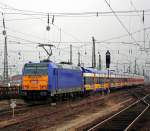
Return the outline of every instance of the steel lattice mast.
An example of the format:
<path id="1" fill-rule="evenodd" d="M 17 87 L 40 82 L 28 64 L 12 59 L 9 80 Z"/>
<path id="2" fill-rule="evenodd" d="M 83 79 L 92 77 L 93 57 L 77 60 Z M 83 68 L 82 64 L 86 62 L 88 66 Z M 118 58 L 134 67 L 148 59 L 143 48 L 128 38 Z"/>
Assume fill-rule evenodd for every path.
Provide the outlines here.
<path id="1" fill-rule="evenodd" d="M 3 20 L 3 29 L 4 27 L 3 34 L 5 39 L 4 48 L 4 68 L 3 77 L 4 83 L 7 83 L 8 81 L 8 58 L 7 45 L 7 36 L 5 28 L 5 22 L 4 17 L 2 12 Z"/>

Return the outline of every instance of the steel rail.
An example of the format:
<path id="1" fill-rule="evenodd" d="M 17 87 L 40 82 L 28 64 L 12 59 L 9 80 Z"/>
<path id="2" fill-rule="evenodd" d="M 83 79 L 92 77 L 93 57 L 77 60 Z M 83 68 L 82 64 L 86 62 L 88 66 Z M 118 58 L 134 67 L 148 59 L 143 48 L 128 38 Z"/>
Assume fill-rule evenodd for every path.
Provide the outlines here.
<path id="1" fill-rule="evenodd" d="M 143 101 L 146 105 L 147 103 L 148 102 L 144 102 L 144 100 L 146 97 L 150 95 L 149 93 L 148 95 L 147 95 L 133 103 L 124 109 L 115 114 L 108 118 L 99 123 L 87 130 L 87 131 L 91 131 L 95 129 L 99 126 L 111 119 L 115 117 L 121 113 L 127 110 L 141 101 Z M 145 107 L 147 108 L 150 106 Z M 143 109 L 146 110 L 148 109 Z M 141 114 L 140 113 L 140 115 L 141 115 Z M 133 123 L 132 122 L 132 124 L 133 124 Z M 130 123 L 130 125 L 131 125 L 131 124 Z"/>
<path id="2" fill-rule="evenodd" d="M 124 131 L 128 131 L 135 123 L 149 108 L 150 106 L 150 104 L 145 101 L 145 99 L 143 99 L 143 102 L 148 105 L 143 111 L 144 112 L 141 112 L 139 116 L 135 118 L 133 122 L 127 127 L 126 128 Z M 145 98 L 148 97 L 147 95 Z"/>

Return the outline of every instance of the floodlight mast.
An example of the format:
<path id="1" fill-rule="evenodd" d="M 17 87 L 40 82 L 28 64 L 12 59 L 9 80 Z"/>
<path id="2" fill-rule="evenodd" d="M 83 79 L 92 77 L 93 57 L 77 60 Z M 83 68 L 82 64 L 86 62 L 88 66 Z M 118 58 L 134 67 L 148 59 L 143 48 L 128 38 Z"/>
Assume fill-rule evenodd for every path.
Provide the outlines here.
<path id="1" fill-rule="evenodd" d="M 50 56 L 52 56 L 52 47 L 55 45 L 49 44 L 39 44 L 39 47 L 42 47 L 45 51 L 47 53 L 48 57 L 47 59 L 50 60 Z M 49 47 L 50 51 L 49 51 L 44 47 Z"/>

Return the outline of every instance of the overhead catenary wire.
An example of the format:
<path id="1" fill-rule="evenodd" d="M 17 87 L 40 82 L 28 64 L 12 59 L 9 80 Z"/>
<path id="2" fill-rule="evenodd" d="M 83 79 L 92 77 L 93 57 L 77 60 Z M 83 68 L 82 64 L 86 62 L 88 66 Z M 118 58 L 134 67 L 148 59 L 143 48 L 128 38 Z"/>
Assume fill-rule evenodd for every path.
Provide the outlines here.
<path id="1" fill-rule="evenodd" d="M 28 33 L 24 33 L 20 31 L 15 30 L 8 27 L 6 27 L 6 29 L 14 33 L 14 32 L 18 34 L 19 34 L 30 37 L 35 38 L 39 40 L 44 40 L 44 38 L 38 36 Z M 47 40 L 50 42 L 53 42 L 48 39 Z M 25 40 L 26 41 L 26 39 L 22 38 Z M 31 41 L 29 40 L 27 40 L 27 41 Z M 12 34 L 11 36 L 13 37 Z M 34 43 L 36 43 L 35 41 Z"/>
<path id="2" fill-rule="evenodd" d="M 98 16 L 96 17 L 103 15 L 109 14 L 113 14 L 113 11 L 106 11 L 102 12 L 98 11 L 90 12 L 62 12 L 64 13 L 56 12 L 42 12 L 36 11 L 26 10 L 18 9 L 8 5 L 1 2 L 0 3 L 1 6 L 0 7 L 3 11 L 4 10 L 6 11 L 3 13 L 10 15 L 34 15 L 32 16 L 36 15 L 47 16 L 48 13 L 50 15 L 48 16 L 54 17 L 52 16 L 59 17 L 77 17 L 88 16 L 88 15 L 92 17 L 93 16 Z M 125 14 L 138 13 L 136 12 L 140 13 L 143 13 L 143 10 L 122 10 L 120 11 L 115 11 L 116 14 Z M 144 10 L 145 14 L 149 12 L 150 12 L 150 9 L 146 9 Z M 10 11 L 12 12 L 7 12 Z"/>
<path id="3" fill-rule="evenodd" d="M 85 12 L 79 12 L 80 14 L 74 14 L 70 13 L 66 14 L 61 14 L 55 15 L 55 17 L 91 17 L 108 16 L 113 16 L 115 15 L 111 12 L 107 12 L 106 14 L 100 14 L 100 12 L 93 12 L 92 14 L 88 14 L 91 12 L 87 12 L 87 14 L 83 14 Z M 120 39 L 129 35 L 129 33 L 132 35 L 134 35 L 134 33 L 129 32 L 128 34 L 124 35 L 124 36 L 119 38 L 119 36 L 115 38 L 115 37 L 108 39 L 99 41 L 100 40 L 96 40 L 96 43 L 100 45 L 101 44 L 115 44 L 130 45 L 137 45 L 136 42 L 140 45 L 140 43 L 143 41 L 126 42 L 128 41 L 110 41 L 114 39 L 113 38 L 118 39 Z M 21 14 L 22 15 L 28 15 L 28 14 L 32 17 L 30 18 L 14 19 L 8 19 L 8 21 L 23 20 L 38 19 L 39 17 L 39 19 L 43 18 L 41 19 L 48 17 L 44 14 L 46 13 L 41 14 L 36 12 L 24 12 L 23 10 L 21 11 L 18 10 L 17 12 L 8 12 L 7 11 L 4 13 L 10 13 L 11 16 L 11 13 L 14 13 L 14 15 L 14 16 L 17 15 Z M 59 44 L 61 44 L 61 46 L 65 46 L 66 45 L 60 43 L 63 43 L 70 44 L 70 42 L 74 43 L 80 43 L 84 45 L 78 45 L 80 46 L 73 45 L 74 49 L 75 48 L 85 47 L 90 45 L 91 47 L 91 42 L 89 41 L 82 41 L 77 38 L 73 35 L 69 33 L 68 35 L 69 35 L 76 41 L 59 41 Z M 17 43 L 17 40 L 16 43 L 17 44 L 22 44 L 20 45 L 28 46 L 29 44 L 34 45 L 36 45 L 43 42 L 38 42 L 38 40 L 33 41 L 35 40 L 25 39 L 25 38 L 13 35 L 9 35 L 9 38 L 12 38 L 20 41 L 20 43 Z M 134 12 L 122 13 L 115 11 L 117 12 L 117 16 L 137 16 L 136 14 L 132 14 L 137 12 Z M 11 44 L 14 44 L 15 42 L 15 41 L 11 41 Z M 63 48 L 58 48 L 58 50 L 63 50 Z M 57 43 L 57 41 L 56 41 L 52 41 L 50 42 Z M 142 16 L 142 9 L 139 13 L 140 15 L 140 12 Z M 54 16 L 54 15 L 52 12 L 51 16 Z M 68 51 L 64 51 L 68 53 L 70 52 Z M 144 13 L 146 14 L 144 15 L 150 15 L 148 14 Z M 66 47 L 64 48 L 70 48 L 68 47 L 70 46 Z M 32 15 L 36 15 L 37 16 L 32 16 Z M 17 14 L 15 14 L 15 13 L 19 13 Z M 148 10 L 147 13 L 149 12 Z M 101 12 L 104 13 L 106 12 Z M 63 30 L 62 32 L 64 33 Z"/>
<path id="4" fill-rule="evenodd" d="M 102 40 L 96 40 L 96 43 L 100 43 L 98 44 L 104 43 L 108 43 L 106 42 L 110 43 L 108 41 L 119 39 L 129 36 L 128 34 L 123 34 L 125 35 L 122 35 L 115 37 L 110 38 Z M 79 45 L 78 48 L 85 46 L 88 46 L 91 45 L 91 41 L 89 44 L 88 41 L 86 45 L 85 44 L 87 42 L 82 42 L 84 43 L 83 45 Z M 142 31 L 143 29 L 144 28 L 140 29 L 129 34 L 133 35 L 137 33 Z M 146 30 L 150 29 L 150 26 L 145 28 Z M 131 43 L 136 43 L 134 42 L 130 42 Z M 124 41 L 120 42 L 123 43 L 123 42 Z M 130 43 L 128 42 L 126 42 L 126 43 Z M 89 45 L 87 45 L 87 44 L 88 44 Z M 140 45 L 139 44 L 139 46 L 140 46 Z"/>
<path id="5" fill-rule="evenodd" d="M 125 35 L 121 35 L 116 37 L 109 38 L 104 40 L 99 41 L 101 40 L 97 40 L 96 43 L 111 43 L 109 44 L 114 43 L 128 44 L 132 44 L 133 43 L 134 45 L 134 42 L 129 42 L 121 41 L 117 42 L 116 40 L 116 42 L 112 42 L 111 40 L 120 39 L 128 36 L 128 34 L 123 34 Z M 25 39 L 21 37 L 18 36 L 8 35 L 11 39 L 12 38 L 24 41 L 26 42 L 14 41 L 10 41 L 12 42 L 16 43 L 15 42 L 19 44 L 23 44 L 25 45 L 29 44 L 34 45 L 38 45 L 38 44 L 43 42 L 28 40 L 30 39 Z M 83 46 L 86 46 L 91 45 L 91 41 L 80 41 L 78 38 L 77 41 L 63 41 L 65 42 L 61 41 L 62 42 L 58 41 L 59 42 L 55 41 L 50 41 L 53 43 L 68 43 L 66 44 L 71 43 L 84 43 L 83 45 L 75 46 L 73 47 L 77 47 L 79 48 Z M 144 29 L 139 29 L 141 30 L 138 30 L 134 32 L 130 33 L 133 35 L 143 30 Z M 146 27 L 145 29 L 147 30 L 150 29 L 150 27 Z M 5 27 L 8 29 L 10 28 Z M 142 41 L 137 41 L 140 42 Z M 86 43 L 88 44 L 85 44 Z M 69 49 L 69 46 L 68 47 Z"/>
<path id="6" fill-rule="evenodd" d="M 96 12 L 87 12 L 71 13 L 49 13 L 49 17 L 50 15 L 51 17 L 55 15 L 55 17 L 91 17 L 96 16 L 96 17 L 100 16 L 106 16 L 112 14 L 113 16 L 113 12 L 100 12 L 94 11 Z M 33 16 L 45 16 L 48 14 L 44 13 L 46 14 L 30 13 L 14 12 L 6 12 L 3 14 L 10 15 L 18 15 Z M 130 13 L 132 17 L 132 14 L 131 13 L 136 13 L 136 11 L 116 11 L 115 10 L 116 14 L 124 16 L 130 16 L 128 15 L 122 15 L 124 14 L 128 14 Z M 148 14 L 150 11 L 150 9 L 146 10 L 144 10 L 145 14 L 146 15 L 150 15 Z M 142 13 L 143 13 L 143 10 L 140 10 L 137 12 Z M 134 16 L 138 16 L 134 14 L 133 15 Z M 97 12 L 99 15 L 97 16 Z"/>
<path id="7" fill-rule="evenodd" d="M 113 13 L 116 18 L 125 30 L 128 34 L 134 41 L 138 46 L 140 44 L 138 43 L 137 43 L 135 39 L 130 32 L 129 32 L 127 28 L 117 15 L 116 13 L 112 8 L 107 1 L 108 0 L 105 0 L 106 4 L 108 5 L 110 9 Z"/>
<path id="8" fill-rule="evenodd" d="M 10 10 L 14 10 L 18 12 L 18 11 L 21 12 L 30 12 L 35 13 L 46 14 L 43 12 L 36 11 L 24 10 L 15 8 L 7 4 L 0 2 L 0 5 L 5 6 L 0 8 L 2 8 L 6 10 L 6 9 Z"/>
<path id="9" fill-rule="evenodd" d="M 30 18 L 24 18 L 20 19 L 22 18 L 18 19 L 14 18 L 15 19 L 6 19 L 6 21 L 19 21 L 28 20 L 32 20 L 45 19 L 46 18 L 46 14 L 45 16 L 38 16 L 36 17 L 31 15 L 31 17 L 29 14 Z M 65 16 L 63 17 L 62 15 L 63 19 L 65 17 L 67 18 L 72 17 L 85 18 L 89 18 L 89 17 L 93 18 L 96 16 L 94 15 L 90 15 L 86 16 Z M 119 15 L 118 13 L 118 16 L 123 17 L 129 17 L 130 16 L 135 17 L 139 16 L 137 14 L 133 14 L 125 15 L 127 14 L 123 15 L 121 14 Z M 97 17 L 112 17 L 115 15 L 111 14 L 112 15 L 108 14 L 102 14 Z M 150 13 L 148 13 L 143 15 L 148 16 L 150 15 Z M 50 18 L 52 18 L 51 16 Z"/>
<path id="10" fill-rule="evenodd" d="M 130 0 L 130 2 L 132 6 L 136 12 L 138 16 L 140 19 L 141 21 L 141 17 L 139 13 L 133 3 L 132 0 Z"/>
<path id="11" fill-rule="evenodd" d="M 11 35 L 6 35 L 9 37 L 22 40 L 25 41 L 38 45 L 40 43 L 37 41 L 33 41 L 19 37 Z M 41 41 L 41 43 L 42 43 L 42 42 Z"/>
<path id="12" fill-rule="evenodd" d="M 100 15 L 98 14 L 103 14 L 114 13 L 113 9 L 111 12 L 83 12 L 73 13 L 48 13 L 52 15 L 52 16 L 56 15 L 55 16 L 60 14 L 63 15 L 80 15 L 91 14 L 95 14 L 96 13 L 96 16 Z M 17 10 L 15 11 L 22 12 L 29 12 L 41 14 L 39 13 L 44 14 L 46 13 L 42 12 L 38 12 L 34 11 L 22 10 L 14 8 L 6 4 L 2 3 L 0 3 L 2 5 L 6 7 L 3 9 Z M 137 12 L 135 13 L 139 12 L 137 13 L 142 12 L 143 12 L 143 10 L 132 10 L 130 11 L 115 11 L 115 13 L 132 13 Z M 150 9 L 146 9 L 148 10 L 144 10 L 145 12 L 149 12 L 150 10 Z M 47 16 L 47 13 L 46 14 Z"/>
<path id="13" fill-rule="evenodd" d="M 36 20 L 45 19 L 47 17 L 29 17 L 27 18 L 21 18 L 15 19 L 17 18 L 12 19 L 8 19 L 4 20 L 9 22 L 10 20 L 11 22 L 14 21 L 18 21 L 31 20 Z M 0 21 L 2 21 L 1 19 Z"/>
<path id="14" fill-rule="evenodd" d="M 143 11 L 142 18 L 141 17 L 139 13 L 140 12 L 135 12 L 137 13 L 139 18 L 141 19 L 139 20 L 142 20 L 143 26 L 145 26 L 144 22 L 145 24 L 145 13 L 143 9 Z M 136 7 L 135 6 L 132 1 L 133 0 L 130 0 L 130 2 L 135 11 L 137 11 Z M 145 38 L 145 27 L 143 30 L 144 36 L 144 40 Z M 144 49 L 145 47 L 145 40 L 143 41 L 144 45 Z M 147 34 L 146 32 L 146 36 L 148 36 L 148 32 Z M 148 38 L 150 37 L 146 37 Z"/>
<path id="15" fill-rule="evenodd" d="M 96 43 L 100 43 L 105 41 L 100 41 Z M 36 42 L 33 43 L 38 44 Z M 30 41 L 30 42 L 32 42 Z M 26 41 L 26 40 L 25 40 Z M 28 41 L 28 40 L 27 41 Z M 60 42 L 59 42 L 60 43 Z M 84 43 L 85 43 L 85 42 Z M 84 44 L 85 45 L 85 44 Z M 79 47 L 80 47 L 80 46 Z"/>
<path id="16" fill-rule="evenodd" d="M 57 14 L 70 15 L 78 15 L 91 14 L 96 14 L 94 13 L 98 14 L 97 17 L 98 15 L 104 13 L 102 14 L 113 13 L 113 11 L 110 12 L 86 12 L 72 13 L 56 13 L 57 16 Z M 137 12 L 141 12 L 144 10 L 137 10 L 135 11 L 115 11 L 115 13 L 130 13 L 128 12 L 132 13 Z M 26 10 L 19 10 L 12 7 L 11 8 L 7 8 L 13 10 L 21 11 L 21 12 Z M 150 11 L 148 8 L 146 11 L 145 9 L 145 12 Z M 4 5 L 6 6 L 5 9 L 7 9 L 6 7 L 9 5 Z M 28 11 L 26 12 L 31 12 L 34 13 L 32 11 Z M 36 12 L 39 13 L 44 13 L 42 12 Z M 50 13 L 53 14 L 53 17 L 55 13 Z M 34 12 L 35 14 L 35 11 Z M 129 32 L 128 33 L 129 35 Z"/>

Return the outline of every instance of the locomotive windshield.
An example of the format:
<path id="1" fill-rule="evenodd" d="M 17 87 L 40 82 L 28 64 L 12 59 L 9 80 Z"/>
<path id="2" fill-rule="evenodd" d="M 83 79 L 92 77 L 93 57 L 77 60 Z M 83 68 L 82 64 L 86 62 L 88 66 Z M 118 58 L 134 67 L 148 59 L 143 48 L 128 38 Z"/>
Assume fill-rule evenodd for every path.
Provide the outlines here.
<path id="1" fill-rule="evenodd" d="M 24 67 L 24 75 L 47 75 L 48 73 L 48 64 L 44 64 L 41 63 L 37 64 L 26 64 Z"/>

